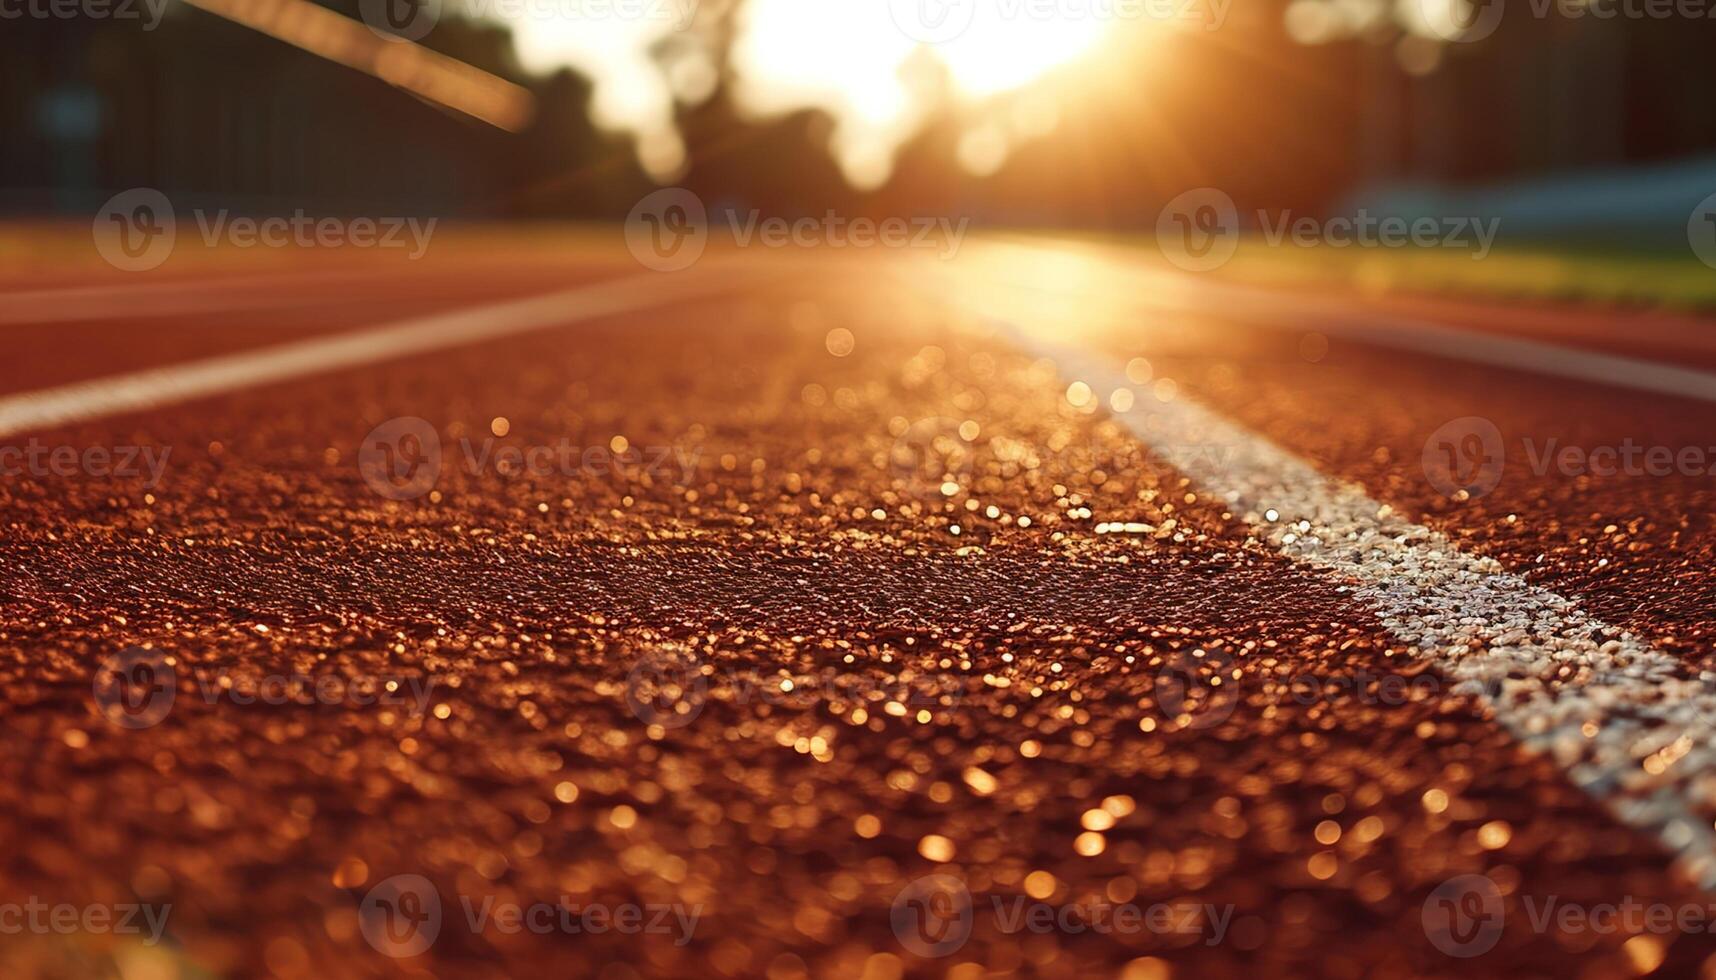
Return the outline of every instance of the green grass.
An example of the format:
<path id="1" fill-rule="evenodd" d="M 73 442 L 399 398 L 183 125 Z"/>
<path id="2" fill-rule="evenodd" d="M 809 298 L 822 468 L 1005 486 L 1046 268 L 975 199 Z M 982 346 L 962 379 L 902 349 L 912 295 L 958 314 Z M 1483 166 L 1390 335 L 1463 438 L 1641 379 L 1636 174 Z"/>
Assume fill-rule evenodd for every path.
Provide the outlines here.
<path id="1" fill-rule="evenodd" d="M 1653 308 L 1716 314 L 1716 269 L 1702 263 L 1689 248 L 1631 247 L 1587 240 L 1564 243 L 1498 244 L 1480 260 L 1461 249 L 1329 247 L 1267 244 L 1260 235 L 1243 237 L 1232 259 L 1211 274 L 1247 282 L 1286 285 L 1340 285 L 1374 295 L 1393 293 L 1480 297 Z M 1070 232 L 1059 235 L 1063 240 L 1134 251 L 1141 260 L 1167 265 L 1150 233 Z"/>
<path id="2" fill-rule="evenodd" d="M 1498 246 L 1480 261 L 1465 252 L 1449 249 L 1372 249 L 1316 247 L 1268 247 L 1260 241 L 1245 240 L 1221 273 L 1246 280 L 1303 284 L 1342 283 L 1370 293 L 1476 294 L 1494 297 L 1652 307 L 1716 312 L 1716 272 L 1689 251 L 1628 251 L 1598 247 Z"/>

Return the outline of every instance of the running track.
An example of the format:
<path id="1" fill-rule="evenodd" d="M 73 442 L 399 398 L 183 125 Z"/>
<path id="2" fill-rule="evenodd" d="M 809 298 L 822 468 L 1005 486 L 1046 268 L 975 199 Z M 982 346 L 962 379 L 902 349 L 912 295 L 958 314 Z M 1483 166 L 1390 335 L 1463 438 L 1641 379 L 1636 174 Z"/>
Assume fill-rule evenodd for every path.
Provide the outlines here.
<path id="1" fill-rule="evenodd" d="M 1142 252 L 1029 238 L 970 242 L 952 262 L 912 254 L 713 251 L 684 272 L 649 273 L 611 235 L 494 243 L 415 263 L 324 256 L 256 269 L 237 259 L 151 276 L 64 272 L 3 283 L 0 447 L 153 452 L 161 476 L 41 466 L 1 477 L 0 901 L 171 903 L 166 943 L 97 935 L 7 937 L 11 974 L 74 975 L 109 961 L 140 976 L 764 976 L 1687 975 L 1716 970 L 1708 935 L 1536 930 L 1526 910 L 1544 902 L 1716 904 L 1713 480 L 1706 471 L 1581 473 L 1554 454 L 1636 444 L 1716 456 L 1716 357 L 1704 323 L 1671 317 L 1311 294 L 1177 274 Z M 463 906 L 484 901 L 701 906 L 692 938 L 472 929 Z M 1024 896 L 1056 905 L 1230 908 L 1219 942 L 1210 931 L 1006 933 L 994 905 Z M 974 910 L 969 939 L 941 958 L 915 955 L 891 927 L 890 908 L 913 881 L 937 873 L 960 883 Z M 441 932 L 424 953 L 395 959 L 366 940 L 364 901 L 395 875 L 421 875 L 443 908 Z M 1434 888 L 1466 873 L 1487 876 L 1506 909 L 1492 948 L 1466 959 L 1439 950 L 1424 911 Z M 95 688 L 115 655 L 139 645 L 174 671 L 172 710 L 145 728 L 115 723 Z M 371 432 L 395 419 L 422 419 L 442 451 L 428 483 L 378 494 Z M 393 680 L 423 700 L 242 703 L 257 685 L 281 677 Z M 1432 477 L 1436 431 L 1453 422 L 1454 459 L 1479 462 L 1477 491 L 1451 497 Z"/>

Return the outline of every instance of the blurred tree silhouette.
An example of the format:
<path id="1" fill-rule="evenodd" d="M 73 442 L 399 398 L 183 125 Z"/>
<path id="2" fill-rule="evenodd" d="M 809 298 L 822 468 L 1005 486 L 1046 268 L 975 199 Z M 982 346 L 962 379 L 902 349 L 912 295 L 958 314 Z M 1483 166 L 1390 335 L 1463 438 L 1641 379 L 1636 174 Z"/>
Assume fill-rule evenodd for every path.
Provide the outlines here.
<path id="1" fill-rule="evenodd" d="M 1675 21 L 1623 22 L 1509 15 L 1492 38 L 1443 48 L 1434 72 L 1414 78 L 1395 64 L 1400 31 L 1391 25 L 1361 39 L 1306 46 L 1291 42 L 1281 24 L 1286 0 L 1263 0 L 1234 10 L 1220 32 L 1185 31 L 1167 43 L 1139 36 L 1116 38 L 1121 55 L 1074 67 L 1057 86 L 1059 126 L 1052 136 L 1018 146 L 998 174 L 980 180 L 961 173 L 957 150 L 966 121 L 946 111 L 902 151 L 892 181 L 868 194 L 848 188 L 825 150 L 829 122 L 809 111 L 763 123 L 743 121 L 723 92 L 680 113 L 692 167 L 683 181 L 717 207 L 760 208 L 772 214 L 956 213 L 1005 224 L 1130 228 L 1151 224 L 1162 201 L 1191 186 L 1222 186 L 1245 206 L 1324 210 L 1362 183 L 1397 179 L 1480 180 L 1664 159 L 1716 148 L 1708 27 Z M 455 217 L 620 217 L 650 188 L 625 137 L 595 130 L 588 120 L 589 83 L 571 71 L 531 78 L 518 66 L 506 28 L 446 17 L 425 44 L 531 89 L 539 113 L 528 129 L 512 135 L 418 101 L 395 88 L 179 2 L 152 33 L 134 22 L 12 19 L 0 35 L 0 121 L 9 136 L 0 164 L 0 207 L 10 213 L 85 213 L 116 189 L 152 185 L 193 203 L 204 198 L 235 209 L 426 213 Z M 356 17 L 356 0 L 328 0 L 333 10 Z"/>

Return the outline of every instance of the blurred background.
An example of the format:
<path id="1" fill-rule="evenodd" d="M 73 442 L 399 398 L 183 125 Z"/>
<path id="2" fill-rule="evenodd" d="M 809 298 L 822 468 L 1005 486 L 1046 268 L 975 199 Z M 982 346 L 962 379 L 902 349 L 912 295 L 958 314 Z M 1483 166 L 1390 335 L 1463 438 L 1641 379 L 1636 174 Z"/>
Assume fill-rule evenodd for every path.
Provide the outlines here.
<path id="1" fill-rule="evenodd" d="M 14 217 L 86 217 L 115 191 L 142 186 L 244 212 L 423 213 L 450 219 L 618 219 L 656 185 L 683 184 L 712 205 L 782 214 L 961 214 L 980 226 L 1126 232 L 1151 229 L 1164 202 L 1192 187 L 1220 187 L 1245 213 L 1467 213 L 1502 216 L 1502 243 L 1529 249 L 1658 251 L 1704 271 L 1686 248 L 1687 217 L 1716 187 L 1714 6 L 1696 0 L 1646 7 L 1642 0 L 1488 0 L 1023 0 L 325 0 L 91 0 L 45 16 L 48 0 L 8 0 L 16 16 L 0 17 L 0 81 L 7 149 L 0 157 L 0 213 Z M 948 16 L 967 25 L 945 38 Z"/>
<path id="2" fill-rule="evenodd" d="M 1544 931 L 1516 912 L 1495 960 L 1448 960 L 1425 911 L 1442 875 L 1493 872 L 1509 897 L 1678 897 L 1672 852 L 1708 881 L 1711 766 L 1693 678 L 1716 633 L 1716 492 L 1706 472 L 1611 478 L 1533 463 L 1535 447 L 1704 449 L 1711 423 L 1710 319 L 1660 307 L 1716 312 L 1716 0 L 671 0 L 0 0 L 0 322 L 7 322 L 0 435 L 27 448 L 173 451 L 163 488 L 93 472 L 0 475 L 11 574 L 0 581 L 0 725 L 25 735 L 0 789 L 0 892 L 173 898 L 175 945 L 121 977 L 431 975 L 366 950 L 358 897 L 407 872 L 447 900 L 485 895 L 709 902 L 699 946 L 448 930 L 434 956 L 448 976 L 502 976 L 539 961 L 571 976 L 906 976 L 896 906 L 927 870 L 964 876 L 980 900 L 1234 903 L 1233 941 L 986 931 L 947 975 L 1294 976 L 1690 976 L 1709 940 Z M 980 244 L 907 253 L 724 249 L 694 273 L 684 200 L 717 215 L 967 219 Z M 288 667 L 366 676 L 407 667 L 449 691 L 433 713 L 229 709 L 209 686 Z M 410 249 L 253 247 L 197 229 L 213 213 L 331 217 L 436 219 L 434 258 Z M 1360 214 L 1481 221 L 1500 229 L 1496 248 L 1268 245 L 1264 218 Z M 179 715 L 145 733 L 99 719 L 101 659 L 156 640 L 186 655 Z M 1249 233 L 1232 261 L 1169 253 L 1163 216 L 1209 190 Z M 865 678 L 960 677 L 962 700 L 835 706 L 799 677 Z M 1371 668 L 1447 685 L 1396 703 L 1360 693 Z M 606 460 L 682 447 L 699 455 L 673 473 L 630 473 Z M 621 229 L 658 192 L 683 203 L 656 209 L 654 265 Z M 509 467 L 504 450 L 581 449 L 563 472 Z M 1499 715 L 1468 694 L 1501 662 L 1514 665 Z M 1613 637 L 1658 637 L 1685 677 L 1633 654 Z M 1283 699 L 1296 678 L 1326 678 L 1339 696 Z M 693 710 L 664 727 L 640 689 Z M 752 676 L 810 700 L 750 699 Z M 22 967 L 0 978 L 99 974 Z"/>

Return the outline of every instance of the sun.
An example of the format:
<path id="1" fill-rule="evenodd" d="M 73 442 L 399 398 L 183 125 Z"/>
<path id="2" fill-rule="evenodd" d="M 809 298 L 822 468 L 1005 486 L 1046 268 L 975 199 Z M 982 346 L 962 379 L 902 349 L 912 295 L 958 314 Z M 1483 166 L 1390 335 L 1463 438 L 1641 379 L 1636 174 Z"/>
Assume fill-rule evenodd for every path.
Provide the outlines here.
<path id="1" fill-rule="evenodd" d="M 731 59 L 735 100 L 741 109 L 760 119 L 812 108 L 826 112 L 834 122 L 829 148 L 849 182 L 864 188 L 879 186 L 890 176 L 894 154 L 936 111 L 951 102 L 971 124 L 961 141 L 961 158 L 974 161 L 973 172 L 992 172 L 1023 133 L 1003 133 L 983 115 L 993 100 L 1029 88 L 1060 67 L 1090 57 L 1121 22 L 1094 4 L 1036 4 L 999 0 L 747 0 L 739 11 Z M 951 36 L 928 41 L 900 23 L 900 8 L 918 4 L 945 8 L 965 4 L 970 20 Z M 947 86 L 934 85 L 932 66 L 946 73 Z"/>
<path id="2" fill-rule="evenodd" d="M 864 189 L 880 186 L 890 177 L 896 152 L 942 110 L 952 106 L 967 128 L 960 138 L 960 158 L 974 175 L 994 172 L 1016 144 L 1042 136 L 1052 125 L 997 123 L 996 102 L 1037 86 L 1056 69 L 1088 59 L 1127 21 L 1116 14 L 1124 5 L 1075 2 L 1034 3 L 1023 0 L 739 0 L 731 18 L 729 47 L 722 58 L 709 24 L 692 16 L 637 19 L 595 16 L 552 18 L 528 15 L 523 4 L 507 18 L 516 35 L 521 59 L 535 71 L 566 65 L 593 79 L 592 119 L 603 128 L 632 132 L 644 167 L 660 181 L 676 177 L 687 163 L 675 120 L 677 107 L 709 96 L 722 63 L 735 106 L 746 117 L 763 120 L 805 110 L 824 111 L 834 123 L 828 148 L 849 182 Z M 970 17 L 950 36 L 929 41 L 900 24 L 901 10 L 958 8 Z M 557 0 L 573 9 L 608 10 L 590 0 Z M 1020 118 L 1051 121 L 1055 113 L 1038 105 Z M 661 9 L 695 9 L 695 0 L 660 0 Z M 707 80 L 697 85 L 681 84 L 692 76 Z M 480 7 L 482 0 L 455 0 Z"/>
<path id="3" fill-rule="evenodd" d="M 935 46 L 935 55 L 945 63 L 954 82 L 963 94 L 978 98 L 992 96 L 1024 87 L 1056 68 L 1090 54 L 1114 26 L 1113 20 L 1068 10 L 1057 15 L 1026 16 L 1027 4 L 1008 4 L 1014 14 L 1005 16 L 1001 4 L 980 5 L 971 25 L 958 36 Z"/>

